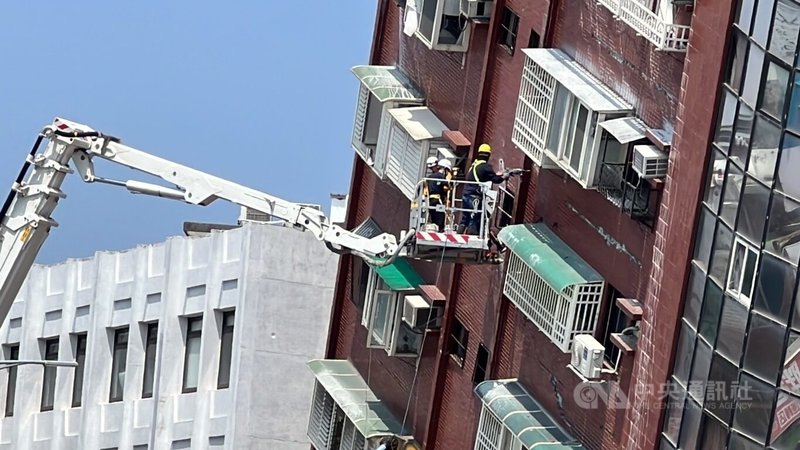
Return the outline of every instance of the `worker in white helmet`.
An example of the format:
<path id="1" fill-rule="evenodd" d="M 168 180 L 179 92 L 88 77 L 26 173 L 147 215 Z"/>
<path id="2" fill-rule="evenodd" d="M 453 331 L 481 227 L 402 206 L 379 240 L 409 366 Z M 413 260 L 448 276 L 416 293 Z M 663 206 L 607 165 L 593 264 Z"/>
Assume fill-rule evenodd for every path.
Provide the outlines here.
<path id="1" fill-rule="evenodd" d="M 438 231 L 444 231 L 445 227 L 445 214 L 443 205 L 445 200 L 448 186 L 447 170 L 453 166 L 448 159 L 442 159 L 435 162 L 433 168 L 434 172 L 428 176 L 426 181 L 428 196 L 428 213 L 429 221 L 437 226 Z"/>

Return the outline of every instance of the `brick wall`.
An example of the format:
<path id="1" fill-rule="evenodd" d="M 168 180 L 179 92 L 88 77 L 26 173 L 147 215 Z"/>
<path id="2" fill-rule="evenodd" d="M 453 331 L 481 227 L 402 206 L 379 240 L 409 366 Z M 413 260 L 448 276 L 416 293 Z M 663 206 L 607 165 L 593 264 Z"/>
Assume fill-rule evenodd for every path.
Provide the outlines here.
<path id="1" fill-rule="evenodd" d="M 732 5 L 731 0 L 710 0 L 696 3 L 685 70 L 682 77 L 680 103 L 667 180 L 658 224 L 650 281 L 645 303 L 642 329 L 634 371 L 634 382 L 641 385 L 657 386 L 668 379 L 671 368 L 677 326 L 682 310 L 682 299 L 693 240 L 696 212 L 701 190 L 708 146 L 713 128 L 714 112 L 708 105 L 718 104 L 708 93 L 717 93 L 725 48 L 726 32 L 729 28 Z M 660 399 L 641 390 L 633 400 L 633 407 L 629 410 L 625 432 L 624 450 L 657 448 L 662 413 Z"/>

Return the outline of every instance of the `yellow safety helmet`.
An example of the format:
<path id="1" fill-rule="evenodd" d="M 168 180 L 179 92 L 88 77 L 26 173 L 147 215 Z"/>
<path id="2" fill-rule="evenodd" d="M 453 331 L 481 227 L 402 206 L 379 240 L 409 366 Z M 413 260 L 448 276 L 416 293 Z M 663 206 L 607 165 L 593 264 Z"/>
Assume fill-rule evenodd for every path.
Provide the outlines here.
<path id="1" fill-rule="evenodd" d="M 492 150 L 491 146 L 488 144 L 484 144 L 486 143 L 479 145 L 478 153 L 482 153 L 491 154 Z"/>

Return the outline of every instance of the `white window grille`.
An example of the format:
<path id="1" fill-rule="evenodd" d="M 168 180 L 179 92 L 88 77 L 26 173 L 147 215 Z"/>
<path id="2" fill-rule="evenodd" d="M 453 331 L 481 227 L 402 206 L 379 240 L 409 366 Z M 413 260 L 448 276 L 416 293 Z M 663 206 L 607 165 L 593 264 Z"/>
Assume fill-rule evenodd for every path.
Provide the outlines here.
<path id="1" fill-rule="evenodd" d="M 727 286 L 727 291 L 733 298 L 737 300 L 745 306 L 749 308 L 755 284 L 755 280 L 758 264 L 759 253 L 757 249 L 742 239 L 737 237 L 734 244 L 733 253 L 730 263 Z"/>
<path id="2" fill-rule="evenodd" d="M 546 168 L 560 167 L 585 188 L 594 188 L 599 178 L 602 159 L 600 150 L 603 132 L 597 125 L 607 120 L 630 116 L 633 112 L 633 108 L 586 70 L 561 51 L 556 49 L 524 49 L 525 60 L 512 137 L 512 141 L 537 164 Z"/>
<path id="3" fill-rule="evenodd" d="M 546 144 L 554 98 L 557 86 L 556 80 L 530 58 L 525 58 L 519 97 L 512 135 L 512 142 L 517 146 L 540 166 L 544 166 L 546 162 L 543 152 Z"/>
<path id="4" fill-rule="evenodd" d="M 563 352 L 570 352 L 574 337 L 579 334 L 594 334 L 598 319 L 603 291 L 603 282 L 595 282 L 568 286 L 561 292 L 556 291 L 538 274 L 513 252 L 509 252 L 508 267 L 504 288 L 504 293 L 515 306 L 519 309 Z"/>
<path id="5" fill-rule="evenodd" d="M 424 176 L 426 170 L 425 161 L 432 156 L 439 156 L 438 147 L 446 147 L 447 143 L 442 137 L 443 133 L 449 129 L 427 107 L 393 108 L 384 117 L 384 122 L 379 140 L 381 149 L 386 148 L 386 154 L 382 155 L 380 150 L 376 156 L 376 163 L 385 164 L 385 175 L 409 200 L 413 200 L 416 195 L 418 185 Z"/>
<path id="6" fill-rule="evenodd" d="M 398 68 L 391 66 L 357 66 L 352 69 L 361 82 L 357 101 L 351 142 L 352 147 L 356 152 L 372 169 L 381 178 L 385 178 L 386 141 L 383 136 L 386 132 L 385 125 L 389 109 L 420 105 L 424 103 L 424 99 L 411 82 Z"/>
<path id="7" fill-rule="evenodd" d="M 483 405 L 480 418 L 474 450 L 523 450 L 523 443 L 517 438 L 513 434 L 500 420 L 493 412 Z"/>
<path id="8" fill-rule="evenodd" d="M 474 450 L 500 450 L 502 442 L 503 432 L 504 427 L 500 420 L 489 410 L 483 406 L 480 418 L 475 446 Z"/>
<path id="9" fill-rule="evenodd" d="M 314 396 L 307 434 L 312 444 L 316 450 L 364 450 L 366 439 L 358 430 L 353 423 L 336 404 L 334 400 L 319 382 L 315 382 Z"/>

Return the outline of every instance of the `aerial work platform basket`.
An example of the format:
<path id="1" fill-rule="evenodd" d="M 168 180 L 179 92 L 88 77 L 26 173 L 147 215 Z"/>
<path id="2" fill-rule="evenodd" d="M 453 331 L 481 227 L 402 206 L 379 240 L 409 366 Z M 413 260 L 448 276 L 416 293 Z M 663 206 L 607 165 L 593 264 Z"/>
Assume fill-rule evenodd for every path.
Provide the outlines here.
<path id="1" fill-rule="evenodd" d="M 418 182 L 415 199 L 411 202 L 410 227 L 416 235 L 409 241 L 406 257 L 434 262 L 438 261 L 465 264 L 501 263 L 496 240 L 493 236 L 490 227 L 492 216 L 497 206 L 498 192 L 491 189 L 491 183 L 485 183 L 456 180 L 447 181 L 449 189 L 438 204 L 432 204 L 426 188 L 428 181 L 442 181 L 426 178 Z M 462 202 L 462 191 L 469 185 L 478 185 L 478 196 L 479 202 L 475 208 L 471 209 L 465 207 Z M 475 214 L 478 218 L 478 227 L 458 233 L 457 228 L 465 214 Z M 444 214 L 443 230 L 434 223 L 433 216 L 436 212 Z"/>

